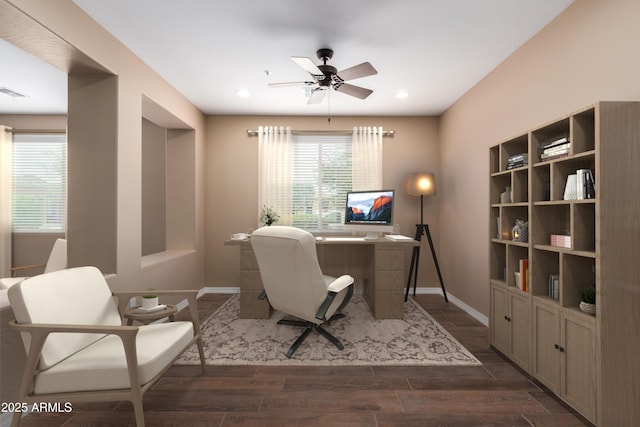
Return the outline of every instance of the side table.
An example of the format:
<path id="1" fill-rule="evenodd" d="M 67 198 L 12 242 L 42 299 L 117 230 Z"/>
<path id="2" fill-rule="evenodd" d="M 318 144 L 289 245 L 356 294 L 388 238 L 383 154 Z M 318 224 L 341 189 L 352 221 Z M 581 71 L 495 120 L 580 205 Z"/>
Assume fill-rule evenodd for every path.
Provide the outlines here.
<path id="1" fill-rule="evenodd" d="M 175 319 L 174 316 L 177 311 L 176 306 L 168 303 L 164 309 L 148 313 L 141 313 L 136 311 L 139 307 L 130 308 L 125 311 L 124 316 L 127 320 L 127 325 L 131 326 L 134 320 L 135 320 L 145 325 L 147 324 L 165 317 L 169 317 L 169 319 L 172 323 Z"/>

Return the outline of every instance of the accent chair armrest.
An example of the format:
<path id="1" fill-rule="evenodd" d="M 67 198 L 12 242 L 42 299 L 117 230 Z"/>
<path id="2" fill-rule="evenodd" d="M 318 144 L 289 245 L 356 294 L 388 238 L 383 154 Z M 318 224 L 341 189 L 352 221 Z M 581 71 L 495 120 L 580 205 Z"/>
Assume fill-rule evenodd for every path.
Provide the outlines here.
<path id="1" fill-rule="evenodd" d="M 36 264 L 32 264 L 23 266 L 14 267 L 10 268 L 11 276 L 12 277 L 16 277 L 18 272 L 24 270 L 39 268 L 42 268 L 46 267 L 46 263 L 40 263 Z"/>

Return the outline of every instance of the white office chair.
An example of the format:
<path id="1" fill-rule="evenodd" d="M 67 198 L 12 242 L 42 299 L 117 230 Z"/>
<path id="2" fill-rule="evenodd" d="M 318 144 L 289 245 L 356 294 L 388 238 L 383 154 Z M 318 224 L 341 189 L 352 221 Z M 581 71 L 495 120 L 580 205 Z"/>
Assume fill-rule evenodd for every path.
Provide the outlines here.
<path id="1" fill-rule="evenodd" d="M 305 327 L 303 334 L 292 344 L 286 355 L 289 359 L 312 330 L 316 330 L 341 350 L 345 347 L 339 340 L 324 329 L 322 325 L 343 317 L 341 311 L 348 303 L 352 296 L 354 279 L 348 275 L 343 275 L 337 278 L 322 274 L 317 257 L 314 236 L 303 230 L 292 227 L 280 226 L 269 226 L 258 229 L 251 236 L 251 244 L 256 257 L 266 297 L 273 308 L 302 320 L 281 320 L 277 323 Z"/>
<path id="2" fill-rule="evenodd" d="M 11 268 L 11 277 L 5 278 L 0 278 L 0 289 L 7 289 L 27 278 L 23 276 L 17 277 L 18 272 L 44 267 L 44 273 L 47 273 L 64 269 L 67 267 L 67 240 L 59 238 L 55 241 L 47 261 L 46 264 L 34 264 L 16 267 Z"/>
<path id="3" fill-rule="evenodd" d="M 117 302 L 123 308 L 136 291 L 112 293 L 101 272 L 96 267 L 79 267 L 31 277 L 9 288 L 8 297 L 16 320 L 9 325 L 20 332 L 27 355 L 26 366 L 16 401 L 31 405 L 36 402 L 112 401 L 129 400 L 133 403 L 137 427 L 144 427 L 142 396 L 187 348 L 197 342 L 203 372 L 205 362 L 196 304 L 197 290 L 173 291 L 153 290 L 154 295 L 182 295 L 188 299 L 191 320 L 136 326 L 123 326 Z M 21 414 L 15 411 L 11 426 L 18 427 Z"/>

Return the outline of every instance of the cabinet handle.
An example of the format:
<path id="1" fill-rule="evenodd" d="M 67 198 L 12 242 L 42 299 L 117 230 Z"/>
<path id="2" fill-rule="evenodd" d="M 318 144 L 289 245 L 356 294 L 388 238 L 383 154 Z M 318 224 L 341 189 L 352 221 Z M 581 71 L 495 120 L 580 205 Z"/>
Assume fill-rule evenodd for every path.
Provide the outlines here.
<path id="1" fill-rule="evenodd" d="M 562 352 L 564 352 L 565 349 L 563 347 L 559 347 L 559 351 Z"/>
<path id="2" fill-rule="evenodd" d="M 559 349 L 560 348 L 558 344 L 554 344 L 554 348 L 557 349 Z"/>

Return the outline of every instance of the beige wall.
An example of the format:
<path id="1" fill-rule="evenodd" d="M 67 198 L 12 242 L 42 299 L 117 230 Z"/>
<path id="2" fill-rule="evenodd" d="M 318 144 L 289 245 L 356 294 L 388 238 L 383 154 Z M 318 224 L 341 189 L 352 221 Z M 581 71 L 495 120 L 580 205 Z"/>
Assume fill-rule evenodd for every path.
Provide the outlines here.
<path id="1" fill-rule="evenodd" d="M 438 120 L 431 117 L 332 117 L 330 127 L 325 117 L 238 116 L 209 116 L 207 121 L 206 162 L 206 210 L 207 234 L 206 283 L 210 286 L 239 286 L 239 255 L 237 247 L 224 247 L 224 243 L 232 233 L 245 231 L 258 227 L 258 138 L 247 136 L 247 129 L 255 130 L 261 125 L 291 126 L 295 130 L 347 130 L 357 126 L 381 126 L 385 129 L 395 131 L 395 136 L 383 138 L 383 187 L 397 189 L 397 198 L 395 222 L 401 225 L 401 233 L 413 236 L 415 232 L 415 223 L 419 221 L 419 199 L 408 196 L 403 191 L 404 178 L 411 172 L 432 171 L 440 178 L 440 170 L 438 166 L 439 150 L 437 139 L 438 131 Z M 437 211 L 439 195 L 425 199 L 425 219 L 432 225 L 435 245 L 438 246 L 439 239 Z M 419 282 L 425 286 L 439 286 L 431 258 L 424 255 L 421 259 Z M 428 253 L 429 249 L 425 239 L 422 249 Z"/>
<path id="2" fill-rule="evenodd" d="M 25 0 L 0 0 L 0 37 L 36 55 L 69 74 L 69 252 L 69 265 L 85 264 L 104 265 L 105 273 L 114 273 L 108 280 L 113 288 L 200 288 L 204 282 L 204 164 L 204 116 L 192 104 L 106 31 L 100 27 L 70 0 L 48 2 Z M 192 167 L 175 180 L 185 185 L 186 205 L 171 205 L 177 212 L 167 211 L 167 217 L 180 219 L 189 214 L 188 230 L 170 238 L 179 249 L 143 258 L 141 238 L 142 172 L 142 116 L 145 108 L 150 115 L 159 114 L 159 120 L 144 116 L 167 129 L 193 129 L 180 154 L 191 157 L 182 163 Z M 98 158 L 93 148 L 98 148 L 107 155 Z M 178 133 L 177 140 L 184 137 Z"/>
<path id="3" fill-rule="evenodd" d="M 520 134 L 600 100 L 640 100 L 640 57 L 638 53 L 640 4 L 637 0 L 578 0 L 556 19 L 456 102 L 440 119 L 442 187 L 439 210 L 441 235 L 447 236 L 440 244 L 444 276 L 449 288 L 454 295 L 485 315 L 489 314 L 488 245 L 488 176 L 489 172 L 488 147 Z"/>

